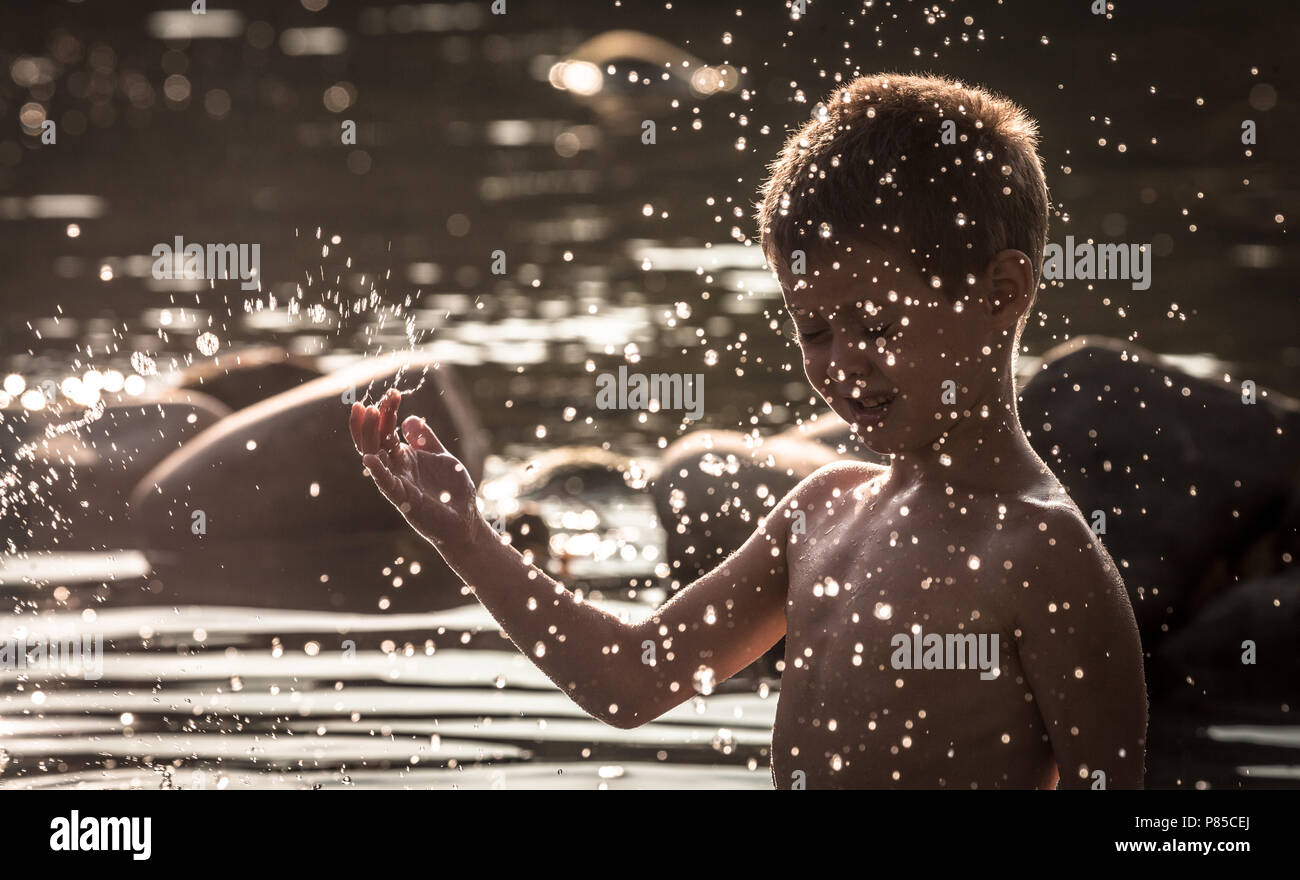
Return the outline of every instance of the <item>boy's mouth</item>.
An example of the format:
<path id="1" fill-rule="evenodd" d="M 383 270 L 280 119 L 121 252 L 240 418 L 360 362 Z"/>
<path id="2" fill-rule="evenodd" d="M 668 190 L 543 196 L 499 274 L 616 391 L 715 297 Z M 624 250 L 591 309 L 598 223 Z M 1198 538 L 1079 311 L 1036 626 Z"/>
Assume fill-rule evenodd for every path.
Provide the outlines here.
<path id="1" fill-rule="evenodd" d="M 843 394 L 843 399 L 847 408 L 857 423 L 871 425 L 876 424 L 883 420 L 890 406 L 895 399 L 895 395 L 878 395 L 854 397 Z"/>

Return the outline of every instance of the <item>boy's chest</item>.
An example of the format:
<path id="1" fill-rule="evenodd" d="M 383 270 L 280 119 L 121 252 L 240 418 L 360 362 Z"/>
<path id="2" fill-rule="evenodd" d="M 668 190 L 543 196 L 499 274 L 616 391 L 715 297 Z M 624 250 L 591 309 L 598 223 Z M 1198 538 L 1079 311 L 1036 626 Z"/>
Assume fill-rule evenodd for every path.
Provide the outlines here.
<path id="1" fill-rule="evenodd" d="M 994 524 L 954 521 L 949 517 L 928 514 L 923 506 L 878 501 L 857 503 L 819 517 L 809 517 L 808 528 L 787 546 L 788 574 L 786 672 L 832 670 L 839 674 L 858 668 L 867 673 L 887 669 L 901 639 L 915 641 L 931 634 L 946 638 L 997 634 L 1005 651 L 1015 623 L 1006 599 L 1015 563 L 996 551 L 999 542 Z"/>

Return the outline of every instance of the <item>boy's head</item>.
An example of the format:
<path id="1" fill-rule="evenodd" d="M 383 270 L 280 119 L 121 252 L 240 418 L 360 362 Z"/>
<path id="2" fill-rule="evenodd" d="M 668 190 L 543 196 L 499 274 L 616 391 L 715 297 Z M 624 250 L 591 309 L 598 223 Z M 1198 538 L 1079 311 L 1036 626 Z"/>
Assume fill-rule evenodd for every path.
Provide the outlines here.
<path id="1" fill-rule="evenodd" d="M 1037 288 L 1047 233 L 1049 195 L 1038 155 L 1036 124 L 1011 101 L 943 77 L 879 74 L 858 79 L 833 90 L 808 123 L 791 136 L 771 170 L 758 217 L 765 257 L 776 271 L 797 329 L 809 380 L 839 415 L 862 429 L 872 449 L 889 452 L 934 441 L 976 401 L 993 401 L 1004 381 Z"/>

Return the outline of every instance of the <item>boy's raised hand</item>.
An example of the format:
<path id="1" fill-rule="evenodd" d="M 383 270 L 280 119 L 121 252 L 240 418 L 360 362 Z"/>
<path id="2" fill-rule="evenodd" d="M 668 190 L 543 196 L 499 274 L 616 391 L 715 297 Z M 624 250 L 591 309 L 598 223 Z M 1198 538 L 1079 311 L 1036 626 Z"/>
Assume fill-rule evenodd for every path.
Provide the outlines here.
<path id="1" fill-rule="evenodd" d="M 480 518 L 477 508 L 475 488 L 463 463 L 447 452 L 425 420 L 415 416 L 407 417 L 401 426 L 406 443 L 396 431 L 397 415 L 401 400 L 401 393 L 391 388 L 377 406 L 352 405 L 349 423 L 353 441 L 366 467 L 379 489 L 417 531 L 437 547 L 453 542 L 469 541 Z"/>

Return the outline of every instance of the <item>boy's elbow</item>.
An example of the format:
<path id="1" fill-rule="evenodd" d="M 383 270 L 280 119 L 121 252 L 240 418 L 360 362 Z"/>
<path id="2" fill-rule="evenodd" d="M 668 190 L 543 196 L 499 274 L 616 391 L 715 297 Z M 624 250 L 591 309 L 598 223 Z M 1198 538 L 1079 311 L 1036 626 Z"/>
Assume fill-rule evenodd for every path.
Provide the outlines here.
<path id="1" fill-rule="evenodd" d="M 625 693 L 623 702 L 611 702 L 601 711 L 594 711 L 590 708 L 585 707 L 589 713 L 598 720 L 610 726 L 624 730 L 630 730 L 638 728 L 658 718 L 665 710 L 657 710 L 649 705 L 628 702 Z"/>
<path id="2" fill-rule="evenodd" d="M 622 730 L 633 730 L 645 724 L 649 719 L 636 717 L 628 715 L 617 715 L 606 719 L 602 719 L 605 723 Z"/>
<path id="3" fill-rule="evenodd" d="M 654 719 L 658 713 L 648 711 L 637 702 L 634 702 L 626 691 L 619 693 L 581 694 L 569 690 L 569 695 L 580 708 L 593 718 L 608 726 L 625 730 L 635 729 Z"/>
<path id="4" fill-rule="evenodd" d="M 602 711 L 590 706 L 583 705 L 582 708 L 593 718 L 608 726 L 623 730 L 629 730 L 637 728 L 649 722 L 653 718 L 645 714 L 630 711 L 630 707 L 611 705 Z"/>
<path id="5" fill-rule="evenodd" d="M 611 706 L 606 718 L 602 719 L 608 724 L 623 730 L 631 730 L 642 726 L 654 720 L 662 714 L 663 710 L 657 710 L 646 702 L 639 700 L 632 702 L 624 693 L 624 702 L 615 706 Z"/>
<path id="6" fill-rule="evenodd" d="M 625 730 L 638 728 L 654 720 L 675 706 L 680 700 L 669 700 L 661 690 L 664 686 L 661 676 L 654 673 L 654 668 L 625 655 L 621 657 L 616 656 L 607 659 L 600 676 L 587 682 L 580 692 L 571 687 L 566 692 L 587 714 L 609 726 Z"/>

